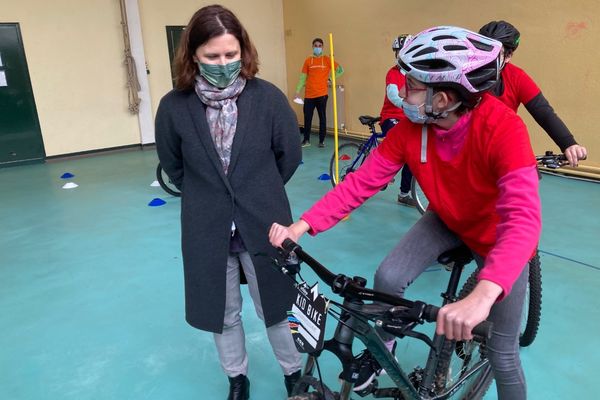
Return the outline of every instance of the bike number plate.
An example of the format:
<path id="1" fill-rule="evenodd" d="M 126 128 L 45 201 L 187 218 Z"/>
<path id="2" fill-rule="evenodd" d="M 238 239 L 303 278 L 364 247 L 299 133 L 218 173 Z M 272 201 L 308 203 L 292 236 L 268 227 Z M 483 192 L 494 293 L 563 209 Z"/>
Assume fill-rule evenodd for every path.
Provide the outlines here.
<path id="1" fill-rule="evenodd" d="M 288 321 L 297 350 L 302 353 L 312 353 L 323 348 L 326 317 L 326 305 L 325 298 L 319 294 L 317 284 L 311 287 L 304 282 L 296 285 L 296 297 L 291 309 L 288 313 Z"/>

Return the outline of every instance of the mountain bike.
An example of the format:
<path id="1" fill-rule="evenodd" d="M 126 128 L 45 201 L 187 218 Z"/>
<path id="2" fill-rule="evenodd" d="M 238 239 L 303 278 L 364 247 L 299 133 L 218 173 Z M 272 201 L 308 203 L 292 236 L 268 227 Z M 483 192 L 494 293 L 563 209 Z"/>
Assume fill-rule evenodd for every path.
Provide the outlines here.
<path id="1" fill-rule="evenodd" d="M 349 400 L 352 393 L 362 396 L 372 395 L 376 398 L 388 398 L 408 400 L 424 400 L 456 398 L 465 399 L 481 399 L 493 381 L 493 374 L 487 356 L 486 342 L 491 336 L 492 323 L 485 321 L 474 328 L 475 339 L 468 341 L 447 340 L 443 335 L 434 335 L 432 338 L 414 329 L 425 322 L 435 322 L 439 307 L 419 301 L 412 301 L 366 288 L 366 279 L 333 273 L 309 255 L 297 244 L 287 238 L 282 245 L 287 254 L 293 253 L 314 271 L 320 279 L 332 289 L 333 293 L 343 298 L 343 304 L 318 295 L 304 282 L 297 283 L 298 293 L 293 310 L 297 311 L 289 318 L 295 342 L 303 349 L 308 348 L 308 358 L 301 377 L 295 386 L 289 400 Z M 394 335 L 400 340 L 411 338 L 424 342 L 430 349 L 424 367 L 417 366 L 408 373 L 403 370 L 378 333 L 376 327 Z M 463 267 L 473 259 L 471 252 L 465 245 L 441 254 L 438 261 L 448 267 L 450 276 L 446 291 L 442 295 L 442 306 L 465 297 L 475 288 L 468 282 L 457 295 L 458 287 Z M 352 391 L 365 358 L 352 353 L 352 345 L 355 339 L 362 341 L 371 355 L 387 373 L 395 386 L 380 388 L 377 379 L 358 392 Z M 339 376 L 342 385 L 339 391 L 333 391 L 323 382 L 318 361 L 323 351 L 332 352 L 339 360 L 343 369 Z M 324 325 L 328 316 L 338 321 L 333 337 L 327 341 L 323 340 Z M 277 263 L 282 272 L 287 272 L 288 263 Z"/>
<path id="2" fill-rule="evenodd" d="M 179 190 L 170 180 L 170 179 L 166 173 L 162 168 L 160 163 L 158 163 L 156 171 L 156 177 L 162 189 L 166 191 L 167 193 L 177 197 L 181 197 L 181 193 Z"/>

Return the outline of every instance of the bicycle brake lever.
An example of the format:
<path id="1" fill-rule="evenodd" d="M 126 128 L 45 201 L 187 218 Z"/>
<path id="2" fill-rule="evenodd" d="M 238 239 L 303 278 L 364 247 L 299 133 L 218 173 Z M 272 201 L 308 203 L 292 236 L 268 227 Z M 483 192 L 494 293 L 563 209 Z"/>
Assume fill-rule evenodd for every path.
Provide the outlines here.
<path id="1" fill-rule="evenodd" d="M 435 350 L 434 347 L 433 341 L 426 335 L 420 332 L 410 331 L 405 333 L 406 336 L 409 336 L 422 341 L 430 347 L 430 348 Z"/>
<path id="2" fill-rule="evenodd" d="M 293 254 L 293 252 L 288 253 L 286 258 L 283 258 L 284 254 L 280 251 L 281 257 L 271 257 L 266 254 L 260 253 L 255 254 L 259 256 L 269 257 L 271 261 L 271 265 L 277 272 L 282 273 L 286 275 L 296 282 L 296 277 L 300 270 L 300 263 L 296 258 L 294 263 L 294 260 L 290 260 L 290 254 Z"/>
<path id="3" fill-rule="evenodd" d="M 409 336 L 422 341 L 430 347 L 430 348 L 435 350 L 433 342 L 428 336 L 420 332 L 413 331 L 412 329 L 416 326 L 417 322 L 413 322 L 403 325 L 395 326 L 393 325 L 382 323 L 381 326 L 385 331 L 393 334 L 396 336 L 401 338 L 405 336 Z"/>

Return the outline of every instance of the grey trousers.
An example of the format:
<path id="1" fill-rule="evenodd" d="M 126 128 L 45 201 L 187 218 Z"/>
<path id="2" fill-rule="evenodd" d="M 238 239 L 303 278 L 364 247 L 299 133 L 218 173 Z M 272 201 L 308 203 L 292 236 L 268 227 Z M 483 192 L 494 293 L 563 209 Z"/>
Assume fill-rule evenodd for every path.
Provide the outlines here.
<path id="1" fill-rule="evenodd" d="M 236 254 L 230 254 L 227 263 L 226 288 L 226 300 L 223 330 L 223 334 L 213 334 L 222 367 L 227 376 L 232 377 L 240 375 L 247 375 L 248 367 L 248 359 L 245 346 L 245 335 L 241 319 L 242 303 L 242 297 L 240 289 L 240 265 L 243 270 L 247 280 L 250 294 L 254 303 L 255 309 L 259 318 L 264 321 L 263 313 L 254 266 L 248 252 Z M 302 368 L 302 359 L 294 344 L 287 319 L 267 328 L 267 335 L 276 358 L 286 376 Z"/>
<path id="2" fill-rule="evenodd" d="M 437 257 L 443 252 L 461 244 L 460 239 L 444 225 L 435 213 L 428 211 L 402 238 L 395 248 L 390 252 L 379 266 L 375 276 L 374 289 L 402 297 L 406 288 L 428 267 L 436 263 Z M 488 343 L 488 355 L 496 381 L 499 400 L 517 400 L 526 399 L 526 384 L 519 356 L 519 339 L 521 320 L 528 279 L 528 267 L 526 266 L 507 297 L 493 306 L 487 319 L 494 323 L 492 337 Z M 483 266 L 483 258 L 475 256 L 479 266 Z M 393 338 L 386 334 L 382 334 L 386 340 Z"/>

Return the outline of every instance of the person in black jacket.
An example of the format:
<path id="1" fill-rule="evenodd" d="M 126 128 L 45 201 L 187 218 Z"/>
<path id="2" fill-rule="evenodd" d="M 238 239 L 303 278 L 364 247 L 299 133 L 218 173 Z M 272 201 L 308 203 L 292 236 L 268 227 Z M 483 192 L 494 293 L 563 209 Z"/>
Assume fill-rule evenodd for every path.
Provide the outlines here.
<path id="1" fill-rule="evenodd" d="M 257 314 L 265 323 L 269 340 L 285 376 L 285 385 L 289 392 L 300 375 L 301 357 L 295 348 L 285 313 L 291 306 L 293 293 L 291 281 L 272 267 L 270 257 L 276 256 L 276 251 L 269 243 L 267 234 L 271 223 L 291 224 L 291 209 L 284 187 L 302 161 L 297 120 L 284 94 L 273 85 L 255 77 L 258 70 L 258 56 L 247 32 L 233 13 L 222 6 L 215 5 L 202 8 L 193 15 L 182 37 L 176 57 L 176 88 L 162 98 L 156 115 L 156 144 L 160 162 L 170 179 L 182 191 L 181 204 L 182 244 L 185 285 L 186 321 L 195 328 L 213 332 L 221 364 L 230 381 L 229 399 L 245 399 L 249 398 L 248 363 L 241 317 L 242 301 L 240 290 L 240 276 L 245 276 Z"/>

